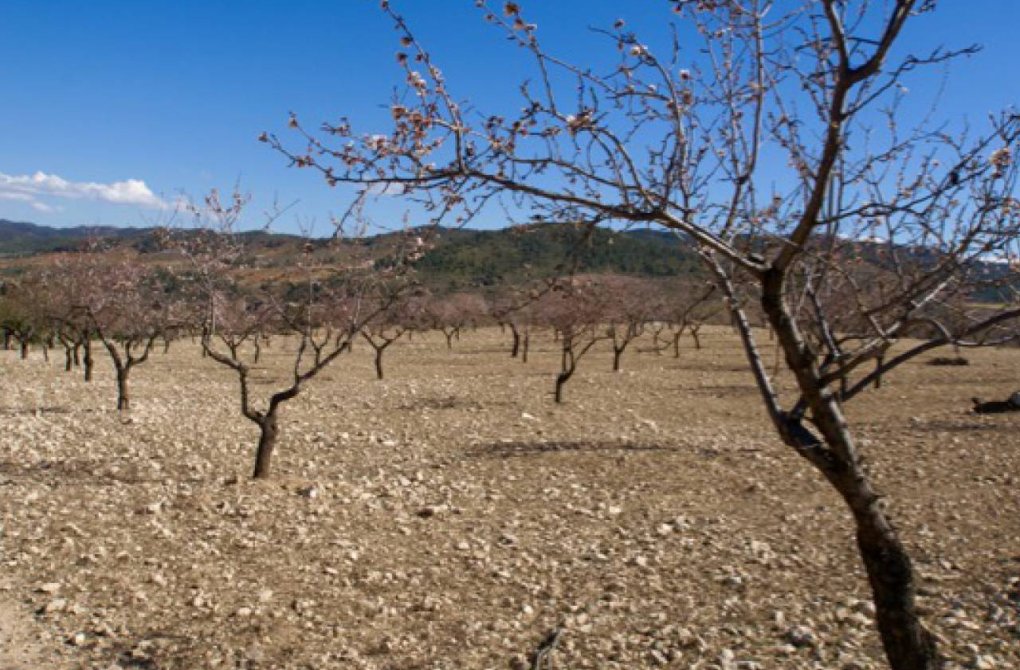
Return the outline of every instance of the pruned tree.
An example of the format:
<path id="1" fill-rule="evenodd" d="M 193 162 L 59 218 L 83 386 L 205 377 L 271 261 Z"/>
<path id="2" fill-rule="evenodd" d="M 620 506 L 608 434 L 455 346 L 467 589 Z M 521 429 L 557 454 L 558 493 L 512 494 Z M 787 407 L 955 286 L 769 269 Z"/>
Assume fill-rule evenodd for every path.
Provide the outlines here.
<path id="1" fill-rule="evenodd" d="M 133 369 L 147 361 L 155 343 L 167 325 L 167 300 L 162 287 L 152 271 L 130 260 L 112 262 L 95 259 L 88 267 L 87 290 L 83 292 L 79 307 L 87 324 L 88 333 L 94 335 L 107 351 L 114 367 L 117 393 L 117 409 L 123 411 L 130 410 L 129 378 Z"/>
<path id="2" fill-rule="evenodd" d="M 553 395 L 557 404 L 564 402 L 563 390 L 566 384 L 574 375 L 582 358 L 594 348 L 598 343 L 612 338 L 611 331 L 605 324 L 605 293 L 593 277 L 572 277 L 557 282 L 552 289 L 541 297 L 536 308 L 538 323 L 552 329 L 560 349 L 560 369 L 556 376 Z"/>
<path id="3" fill-rule="evenodd" d="M 603 293 L 604 318 L 613 354 L 612 371 L 620 372 L 622 356 L 631 343 L 644 333 L 646 324 L 652 319 L 659 294 L 659 283 L 630 277 L 616 276 L 608 276 L 600 279 L 600 289 Z"/>
<path id="4" fill-rule="evenodd" d="M 454 339 L 459 341 L 462 330 L 469 325 L 474 324 L 487 313 L 487 304 L 480 294 L 465 292 L 459 292 L 447 295 L 431 298 L 425 306 L 427 320 L 431 322 L 431 327 L 443 333 L 448 349 L 452 349 Z"/>
<path id="5" fill-rule="evenodd" d="M 700 330 L 703 325 L 721 311 L 721 305 L 716 295 L 717 289 L 714 283 L 710 282 L 705 286 L 685 286 L 668 297 L 664 306 L 671 334 L 673 357 L 680 358 L 680 340 L 685 332 L 689 332 L 697 350 L 701 349 Z"/>
<path id="6" fill-rule="evenodd" d="M 37 277 L 24 277 L 17 281 L 10 281 L 0 284 L 0 325 L 4 334 L 5 348 L 9 348 L 12 340 L 17 342 L 20 358 L 27 360 L 31 344 L 38 341 L 46 323 L 46 316 L 40 305 L 40 301 L 45 292 Z"/>
<path id="7" fill-rule="evenodd" d="M 252 476 L 257 479 L 269 478 L 280 433 L 280 411 L 285 404 L 296 398 L 315 377 L 351 349 L 351 341 L 385 307 L 369 299 L 384 281 L 396 295 L 408 282 L 410 264 L 422 255 L 424 243 L 420 236 L 408 236 L 407 244 L 398 246 L 386 263 L 374 263 L 357 244 L 345 244 L 341 219 L 330 243 L 342 248 L 342 259 L 324 264 L 306 252 L 299 266 L 289 270 L 292 274 L 268 283 L 245 281 L 243 240 L 236 233 L 248 197 L 235 191 L 227 202 L 214 190 L 201 205 L 188 206 L 197 228 L 183 232 L 170 241 L 188 260 L 186 272 L 194 298 L 200 309 L 201 346 L 205 356 L 237 375 L 241 414 L 260 430 Z M 296 340 L 287 377 L 280 387 L 270 391 L 264 400 L 253 398 L 252 365 L 245 361 L 239 344 L 267 333 L 285 334 Z"/>
<path id="8" fill-rule="evenodd" d="M 57 338 L 65 349 L 65 370 L 70 371 L 75 367 L 81 367 L 84 381 L 92 382 L 95 362 L 93 355 L 94 332 L 88 306 L 101 291 L 94 283 L 102 278 L 96 270 L 102 263 L 91 253 L 98 250 L 97 240 L 87 240 L 78 251 L 59 255 L 51 265 L 41 272 L 40 280 L 47 288 L 43 297 L 44 308 Z"/>
<path id="9" fill-rule="evenodd" d="M 365 188 L 396 187 L 441 215 L 470 216 L 486 203 L 507 195 L 515 207 L 529 209 L 544 221 L 608 220 L 653 225 L 682 233 L 697 249 L 732 317 L 768 417 L 779 438 L 819 472 L 842 498 L 855 525 L 857 545 L 876 603 L 878 628 L 889 663 L 898 670 L 937 669 L 942 663 L 935 638 L 923 624 L 915 606 L 915 578 L 910 558 L 864 467 L 843 407 L 881 375 L 934 348 L 954 343 L 987 344 L 1011 338 L 1003 324 L 1020 316 L 1015 267 L 996 279 L 1002 300 L 951 325 L 936 314 L 957 295 L 973 298 L 989 284 L 988 254 L 1016 260 L 1019 221 L 1016 156 L 1020 115 L 1011 110 L 994 117 L 982 134 L 953 123 L 929 124 L 932 116 L 903 112 L 903 87 L 932 66 L 973 51 L 937 48 L 901 56 L 900 34 L 937 6 L 930 0 L 772 2 L 764 0 L 672 1 L 684 34 L 661 49 L 639 40 L 621 21 L 602 33 L 620 55 L 614 67 L 575 65 L 547 50 L 516 2 L 482 12 L 533 60 L 535 77 L 521 86 L 521 112 L 510 117 L 469 110 L 404 20 L 384 1 L 405 49 L 398 54 L 408 88 L 393 104 L 391 133 L 356 136 L 346 120 L 314 135 L 292 119 L 305 144 L 294 150 L 271 134 L 262 137 L 297 166 L 319 169 L 330 184 L 349 183 Z M 748 296 L 756 296 L 796 390 L 781 394 L 763 362 L 748 310 Z M 872 291 L 846 270 L 846 261 L 875 230 L 884 231 L 888 256 L 864 261 L 895 278 L 884 291 Z M 849 283 L 860 325 L 848 333 L 836 332 L 828 286 Z M 877 369 L 861 374 L 862 365 L 884 355 Z M 837 386 L 855 374 L 842 394 Z"/>
<path id="10" fill-rule="evenodd" d="M 379 283 L 367 299 L 372 306 L 372 317 L 363 321 L 358 331 L 362 337 L 372 348 L 374 367 L 377 380 L 384 380 L 383 360 L 386 350 L 412 328 L 420 320 L 421 315 L 408 309 L 414 304 L 404 299 L 403 287 Z"/>
<path id="11" fill-rule="evenodd" d="M 509 327 L 511 334 L 510 358 L 521 358 L 522 363 L 527 363 L 530 349 L 531 332 L 536 320 L 537 305 L 541 297 L 551 289 L 552 279 L 544 282 L 530 281 L 520 285 L 507 284 L 502 286 L 487 299 L 489 314 L 498 325 Z"/>

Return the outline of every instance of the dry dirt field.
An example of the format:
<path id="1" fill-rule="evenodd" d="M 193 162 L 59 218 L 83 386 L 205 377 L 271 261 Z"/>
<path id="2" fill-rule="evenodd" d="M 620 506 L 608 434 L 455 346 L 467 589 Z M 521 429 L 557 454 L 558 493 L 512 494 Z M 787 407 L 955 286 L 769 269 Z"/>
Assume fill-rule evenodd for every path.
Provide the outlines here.
<path id="1" fill-rule="evenodd" d="M 133 411 L 118 417 L 110 364 L 100 357 L 92 385 L 62 371 L 62 355 L 19 361 L 14 352 L 0 352 L 0 550 L 0 668 L 204 668 L 499 669 L 527 667 L 527 656 L 553 627 L 563 626 L 550 668 L 855 669 L 884 668 L 863 573 L 856 558 L 848 517 L 823 480 L 773 437 L 731 332 L 708 328 L 700 352 L 686 341 L 680 358 L 627 351 L 622 373 L 611 373 L 608 351 L 592 352 L 566 390 L 567 404 L 554 406 L 550 397 L 556 354 L 549 336 L 539 335 L 528 365 L 510 359 L 499 329 L 467 332 L 449 353 L 441 334 L 401 341 L 387 352 L 387 380 L 374 381 L 368 346 L 357 346 L 285 408 L 272 482 L 249 481 L 257 431 L 240 416 L 233 374 L 201 358 L 195 345 L 183 341 L 133 371 Z M 971 366 L 950 368 L 911 363 L 847 410 L 876 479 L 916 561 L 926 622 L 938 633 L 954 667 L 1020 668 L 1020 416 L 969 414 L 971 395 L 1001 398 L 1020 387 L 1020 350 L 967 351 Z M 261 379 L 283 374 L 285 341 L 268 350 Z"/>

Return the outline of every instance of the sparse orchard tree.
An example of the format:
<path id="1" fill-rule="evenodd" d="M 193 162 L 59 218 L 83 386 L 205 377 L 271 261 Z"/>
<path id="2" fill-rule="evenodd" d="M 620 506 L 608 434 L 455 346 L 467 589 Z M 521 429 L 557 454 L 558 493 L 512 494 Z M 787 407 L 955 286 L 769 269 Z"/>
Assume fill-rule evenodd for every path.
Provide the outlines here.
<path id="1" fill-rule="evenodd" d="M 259 479 L 271 476 L 272 458 L 280 436 L 280 408 L 300 394 L 307 384 L 351 348 L 352 339 L 385 307 L 371 300 L 381 282 L 386 282 L 395 296 L 406 282 L 410 264 L 422 255 L 424 242 L 418 236 L 408 238 L 408 244 L 399 246 L 381 270 L 357 244 L 345 244 L 340 221 L 331 242 L 342 251 L 341 259 L 324 264 L 306 252 L 299 267 L 293 268 L 293 275 L 273 284 L 252 284 L 244 275 L 242 238 L 235 233 L 248 198 L 236 191 L 227 202 L 214 190 L 201 205 L 188 206 L 197 228 L 170 240 L 188 259 L 185 272 L 200 309 L 201 346 L 205 355 L 217 364 L 232 370 L 237 377 L 241 414 L 260 429 L 252 477 Z M 287 334 L 296 340 L 286 380 L 263 400 L 253 398 L 252 365 L 244 360 L 239 344 L 258 334 Z"/>
<path id="2" fill-rule="evenodd" d="M 717 296 L 717 288 L 712 282 L 705 286 L 688 285 L 676 291 L 671 296 L 667 297 L 665 306 L 672 340 L 671 344 L 674 358 L 680 358 L 680 340 L 685 332 L 689 332 L 697 350 L 701 348 L 700 329 L 709 320 L 721 311 L 721 306 Z"/>
<path id="3" fill-rule="evenodd" d="M 383 359 L 387 349 L 422 321 L 423 316 L 419 311 L 420 303 L 408 300 L 406 287 L 400 284 L 393 285 L 382 282 L 375 286 L 372 294 L 366 297 L 372 308 L 372 317 L 361 322 L 359 328 L 360 335 L 372 347 L 374 367 L 377 380 L 384 380 Z"/>
<path id="4" fill-rule="evenodd" d="M 655 282 L 628 277 L 616 276 L 607 276 L 600 280 L 604 310 L 604 318 L 608 327 L 607 331 L 613 352 L 612 371 L 620 372 L 622 356 L 631 343 L 644 333 L 646 324 L 652 319 L 658 295 L 658 288 Z"/>
<path id="5" fill-rule="evenodd" d="M 107 350 L 114 368 L 117 391 L 117 409 L 123 411 L 130 410 L 129 377 L 134 368 L 146 362 L 156 341 L 168 324 L 167 319 L 166 296 L 154 273 L 136 262 L 128 260 L 106 264 L 97 259 L 91 267 L 80 307 L 87 321 L 88 329 Z"/>
<path id="6" fill-rule="evenodd" d="M 0 286 L 0 324 L 4 330 L 5 348 L 9 348 L 12 340 L 17 342 L 20 359 L 27 359 L 31 344 L 39 340 L 47 317 L 41 307 L 41 301 L 45 293 L 44 287 L 37 276 L 27 276 L 15 281 L 9 281 Z"/>
<path id="7" fill-rule="evenodd" d="M 469 216 L 484 203 L 509 194 L 514 205 L 548 221 L 605 220 L 650 224 L 682 233 L 695 245 L 728 308 L 775 434 L 832 485 L 855 523 L 857 545 L 876 604 L 878 629 L 889 664 L 897 670 L 933 670 L 943 665 L 935 637 L 924 625 L 915 606 L 915 575 L 908 553 L 866 470 L 843 407 L 881 375 L 935 347 L 962 342 L 987 344 L 1011 337 L 1002 327 L 1020 315 L 1015 293 L 953 326 L 937 320 L 935 307 L 975 293 L 988 279 L 983 263 L 990 253 L 1016 259 L 1020 208 L 1016 197 L 1018 114 L 1012 110 L 991 119 L 988 130 L 978 134 L 957 124 L 925 125 L 934 116 L 904 110 L 903 89 L 928 70 L 972 50 L 951 51 L 938 46 L 906 56 L 898 43 L 905 28 L 923 32 L 925 14 L 936 9 L 932 0 L 770 2 L 766 0 L 662 3 L 678 14 L 678 37 L 662 48 L 643 42 L 620 22 L 602 33 L 619 56 L 615 66 L 574 65 L 548 51 L 516 2 L 483 11 L 534 63 L 534 77 L 520 87 L 522 112 L 509 116 L 470 111 L 403 19 L 384 2 L 404 47 L 398 56 L 408 89 L 392 106 L 393 128 L 388 134 L 355 135 L 347 122 L 326 125 L 322 134 L 307 132 L 292 118 L 303 144 L 294 150 L 271 134 L 262 137 L 299 167 L 319 169 L 330 184 L 351 183 L 366 189 L 399 187 L 437 212 Z M 876 228 L 883 230 L 893 257 L 873 262 L 898 279 L 880 299 L 862 289 L 854 306 L 866 327 L 844 334 L 834 332 L 824 296 L 857 241 L 871 236 Z M 797 390 L 780 393 L 762 359 L 744 295 L 755 295 Z M 861 374 L 861 366 L 888 352 L 878 369 Z M 834 387 L 853 374 L 844 394 Z M 1017 286 L 1012 272 L 999 286 Z M 922 337 L 921 344 L 904 344 L 907 337 Z"/>
<path id="8" fill-rule="evenodd" d="M 535 310 L 538 323 L 552 329 L 560 349 L 560 368 L 555 380 L 553 396 L 557 404 L 562 404 L 564 387 L 576 372 L 581 359 L 600 342 L 611 339 L 610 329 L 605 326 L 605 293 L 596 280 L 590 277 L 572 277 L 557 282 L 553 288 L 539 299 Z"/>
<path id="9" fill-rule="evenodd" d="M 434 297 L 426 304 L 427 315 L 432 327 L 442 332 L 446 341 L 447 349 L 452 349 L 454 339 L 459 341 L 462 330 L 469 325 L 474 324 L 487 313 L 487 306 L 483 297 L 477 293 L 460 292 L 440 297 Z"/>
<path id="10" fill-rule="evenodd" d="M 536 307 L 540 297 L 549 289 L 550 283 L 539 284 L 535 281 L 524 285 L 504 285 L 488 298 L 489 314 L 497 324 L 507 326 L 511 333 L 510 358 L 521 358 L 522 363 L 527 363 L 530 347 L 531 331 L 536 319 Z"/>

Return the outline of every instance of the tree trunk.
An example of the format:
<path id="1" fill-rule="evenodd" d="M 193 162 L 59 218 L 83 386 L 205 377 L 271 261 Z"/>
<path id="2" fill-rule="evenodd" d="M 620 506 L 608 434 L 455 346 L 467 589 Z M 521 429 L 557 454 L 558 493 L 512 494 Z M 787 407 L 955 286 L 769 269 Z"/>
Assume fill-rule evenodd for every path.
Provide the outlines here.
<path id="1" fill-rule="evenodd" d="M 65 345 L 65 372 L 69 372 L 72 370 L 74 358 L 73 357 L 73 351 L 72 347 Z"/>
<path id="2" fill-rule="evenodd" d="M 530 345 L 530 331 L 526 329 L 523 338 L 521 354 L 522 358 L 522 363 L 527 364 Z"/>
<path id="3" fill-rule="evenodd" d="M 873 503 L 856 515 L 858 548 L 867 571 L 876 607 L 877 624 L 888 661 L 894 670 L 937 670 L 943 667 L 934 637 L 920 622 L 915 607 L 915 586 L 911 562 L 895 531 L 877 505 Z"/>
<path id="4" fill-rule="evenodd" d="M 79 352 L 81 345 L 80 343 L 75 343 L 73 347 L 73 363 L 74 367 L 80 367 L 81 364 Z"/>
<path id="5" fill-rule="evenodd" d="M 376 348 L 375 353 L 375 368 L 378 381 L 379 380 L 383 380 L 384 376 L 382 361 L 383 357 L 384 348 Z"/>
<path id="6" fill-rule="evenodd" d="M 269 477 L 271 468 L 271 461 L 278 434 L 278 425 L 275 407 L 267 413 L 258 424 L 260 429 L 260 437 L 257 449 L 253 478 L 258 479 L 264 479 Z"/>
<path id="7" fill-rule="evenodd" d="M 783 299 L 783 274 L 774 272 L 763 281 L 762 305 L 784 354 L 787 366 L 796 378 L 799 389 L 807 401 L 813 423 L 822 436 L 819 444 L 811 443 L 812 433 L 805 439 L 777 425 L 785 440 L 822 473 L 845 501 L 855 520 L 859 553 L 867 571 L 876 610 L 877 625 L 887 659 L 893 670 L 939 670 L 943 665 L 933 636 L 925 629 L 916 612 L 914 578 L 910 560 L 893 527 L 879 507 L 878 498 L 861 466 L 854 442 L 839 403 L 823 383 L 812 351 L 805 341 L 799 327 L 791 316 Z"/>
<path id="8" fill-rule="evenodd" d="M 92 381 L 93 375 L 93 363 L 91 339 L 86 338 L 84 345 L 83 365 L 84 381 L 88 382 Z"/>
<path id="9" fill-rule="evenodd" d="M 614 353 L 613 360 L 613 372 L 620 372 L 620 361 L 625 348 L 626 347 L 619 347 L 614 346 L 613 349 Z"/>
<path id="10" fill-rule="evenodd" d="M 697 328 L 691 328 L 691 334 L 694 341 L 696 350 L 701 350 L 701 344 L 700 339 Z"/>
<path id="11" fill-rule="evenodd" d="M 29 343 L 27 338 L 20 341 L 20 359 L 27 359 L 29 350 Z"/>
<path id="12" fill-rule="evenodd" d="M 118 411 L 125 411 L 130 409 L 130 402 L 128 390 L 128 379 L 130 368 L 126 367 L 117 367 L 116 372 L 117 390 L 118 394 L 117 407 Z"/>
<path id="13" fill-rule="evenodd" d="M 874 388 L 879 389 L 882 385 L 882 377 L 881 370 L 885 360 L 885 355 L 878 355 L 876 362 L 876 370 L 878 373 L 875 378 L 874 383 Z"/>
<path id="14" fill-rule="evenodd" d="M 512 324 L 510 325 L 512 336 L 512 341 L 511 358 L 516 358 L 519 354 L 520 350 L 521 340 L 520 334 L 517 328 Z"/>
<path id="15" fill-rule="evenodd" d="M 572 371 L 562 371 L 557 375 L 555 384 L 554 399 L 557 404 L 561 404 L 563 400 L 563 387 L 572 375 Z"/>

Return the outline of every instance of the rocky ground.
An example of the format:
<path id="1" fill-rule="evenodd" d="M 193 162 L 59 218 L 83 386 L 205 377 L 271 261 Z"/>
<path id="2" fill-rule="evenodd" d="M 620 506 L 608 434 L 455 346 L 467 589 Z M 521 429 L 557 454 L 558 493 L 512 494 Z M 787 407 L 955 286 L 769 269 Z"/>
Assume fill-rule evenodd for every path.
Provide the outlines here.
<path id="1" fill-rule="evenodd" d="M 256 430 L 239 415 L 235 380 L 183 341 L 134 370 L 131 414 L 118 416 L 108 361 L 90 385 L 34 352 L 27 362 L 0 351 L 0 508 L 3 512 L 0 599 L 0 668 L 285 668 L 441 669 L 527 668 L 527 657 L 553 628 L 563 629 L 551 656 L 555 668 L 884 668 L 865 579 L 858 563 L 846 512 L 817 474 L 774 439 L 731 333 L 710 329 L 699 352 L 686 343 L 680 359 L 629 350 L 617 375 L 605 350 L 585 357 L 561 407 L 551 403 L 554 344 L 542 335 L 528 365 L 508 359 L 504 337 L 493 329 L 467 333 L 449 352 L 441 335 L 400 342 L 387 352 L 388 379 L 374 381 L 368 348 L 356 348 L 285 408 L 273 481 L 250 481 Z M 968 351 L 969 367 L 910 365 L 849 406 L 849 418 L 920 573 L 923 614 L 956 667 L 1020 669 L 1020 414 L 969 414 L 970 396 L 1003 397 L 1020 387 L 1020 350 Z M 288 360 L 284 341 L 275 341 L 259 371 L 261 391 L 273 388 Z"/>

